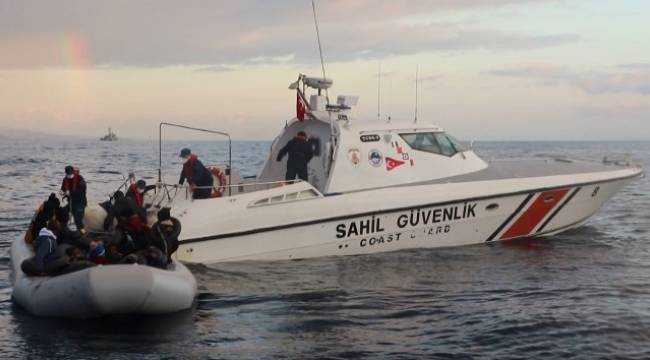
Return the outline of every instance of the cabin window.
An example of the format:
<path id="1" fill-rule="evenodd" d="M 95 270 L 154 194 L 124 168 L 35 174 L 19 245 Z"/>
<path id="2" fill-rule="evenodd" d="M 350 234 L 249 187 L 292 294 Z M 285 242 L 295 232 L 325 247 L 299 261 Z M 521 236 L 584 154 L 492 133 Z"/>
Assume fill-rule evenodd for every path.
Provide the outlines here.
<path id="1" fill-rule="evenodd" d="M 452 143 L 447 136 L 443 133 L 437 133 L 436 132 L 435 137 L 438 142 L 442 154 L 446 156 L 452 156 L 457 152 L 454 147 Z"/>
<path id="2" fill-rule="evenodd" d="M 448 134 L 445 134 L 448 139 L 449 139 L 456 150 L 458 152 L 463 152 L 467 150 L 462 144 L 460 144 L 462 143 L 452 136 Z"/>
<path id="3" fill-rule="evenodd" d="M 451 157 L 457 153 L 465 150 L 463 148 L 458 141 L 442 132 L 423 132 L 419 133 L 415 133 L 399 134 L 402 138 L 412 149 L 447 156 Z"/>
<path id="4" fill-rule="evenodd" d="M 421 133 L 399 134 L 404 140 L 412 149 L 422 151 L 438 154 L 441 154 L 441 150 L 436 139 L 435 138 L 434 133 Z"/>

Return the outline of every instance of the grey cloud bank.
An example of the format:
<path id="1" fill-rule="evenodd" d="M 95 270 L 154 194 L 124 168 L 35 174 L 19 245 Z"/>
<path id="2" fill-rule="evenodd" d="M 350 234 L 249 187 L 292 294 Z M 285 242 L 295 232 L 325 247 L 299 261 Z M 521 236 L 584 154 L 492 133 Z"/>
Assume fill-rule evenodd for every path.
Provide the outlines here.
<path id="1" fill-rule="evenodd" d="M 314 63 L 318 62 L 310 5 L 307 0 L 277 1 L 250 0 L 246 1 L 129 1 L 121 0 L 106 2 L 69 0 L 60 2 L 21 1 L 0 2 L 0 68 L 16 69 L 71 66 L 67 47 L 72 40 L 81 56 L 87 55 L 89 65 L 101 67 L 157 67 L 177 65 L 196 65 L 219 70 L 230 65 L 288 62 L 297 63 Z M 323 41 L 327 48 L 327 61 L 343 61 L 359 59 L 372 59 L 434 51 L 489 50 L 496 51 L 524 50 L 565 44 L 580 41 L 575 34 L 515 34 L 488 28 L 449 23 L 405 24 L 402 20 L 412 16 L 430 15 L 476 8 L 487 9 L 522 3 L 513 0 L 453 1 L 418 1 L 363 0 L 351 1 L 318 1 Z"/>
<path id="2" fill-rule="evenodd" d="M 650 95 L 650 68 L 649 64 L 620 65 L 618 70 L 582 71 L 573 70 L 568 68 L 549 64 L 539 64 L 535 65 L 497 69 L 483 73 L 494 76 L 517 77 L 542 80 L 545 85 L 553 86 L 559 84 L 564 84 L 578 88 L 589 94 L 594 95 L 608 93 L 631 93 L 643 95 Z"/>

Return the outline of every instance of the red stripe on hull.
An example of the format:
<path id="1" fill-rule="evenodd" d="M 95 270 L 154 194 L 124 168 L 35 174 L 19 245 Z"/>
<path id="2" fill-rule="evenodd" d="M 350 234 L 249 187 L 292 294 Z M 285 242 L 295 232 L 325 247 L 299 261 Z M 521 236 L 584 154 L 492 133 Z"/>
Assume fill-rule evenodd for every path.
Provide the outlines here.
<path id="1" fill-rule="evenodd" d="M 499 239 L 505 239 L 529 235 L 544 218 L 564 197 L 568 193 L 570 189 L 561 189 L 559 190 L 555 190 L 542 192 L 532 204 L 510 227 Z"/>

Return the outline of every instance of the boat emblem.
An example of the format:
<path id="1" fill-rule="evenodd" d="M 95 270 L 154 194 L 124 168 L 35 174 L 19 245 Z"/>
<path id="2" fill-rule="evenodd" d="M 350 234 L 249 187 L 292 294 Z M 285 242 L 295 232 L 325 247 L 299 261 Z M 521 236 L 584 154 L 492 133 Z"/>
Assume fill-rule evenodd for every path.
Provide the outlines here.
<path id="1" fill-rule="evenodd" d="M 350 162 L 356 167 L 359 165 L 361 160 L 360 155 L 360 150 L 357 148 L 349 148 L 347 154 L 347 156 Z"/>
<path id="2" fill-rule="evenodd" d="M 383 156 L 379 150 L 374 149 L 369 152 L 368 158 L 369 162 L 373 167 L 380 167 L 383 161 Z"/>
<path id="3" fill-rule="evenodd" d="M 403 165 L 406 162 L 402 161 L 388 157 L 386 157 L 386 170 L 389 171 L 393 170 L 394 169 L 399 166 Z"/>

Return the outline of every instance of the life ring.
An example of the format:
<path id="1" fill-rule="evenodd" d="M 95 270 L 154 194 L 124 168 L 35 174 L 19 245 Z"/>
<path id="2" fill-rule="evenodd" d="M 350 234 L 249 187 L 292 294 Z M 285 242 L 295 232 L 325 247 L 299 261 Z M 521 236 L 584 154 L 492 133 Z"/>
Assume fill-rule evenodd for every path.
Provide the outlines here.
<path id="1" fill-rule="evenodd" d="M 223 196 L 224 192 L 225 192 L 227 183 L 227 179 L 224 171 L 220 168 L 216 166 L 211 167 L 207 168 L 218 183 L 218 186 L 213 186 L 211 197 L 219 197 Z"/>

